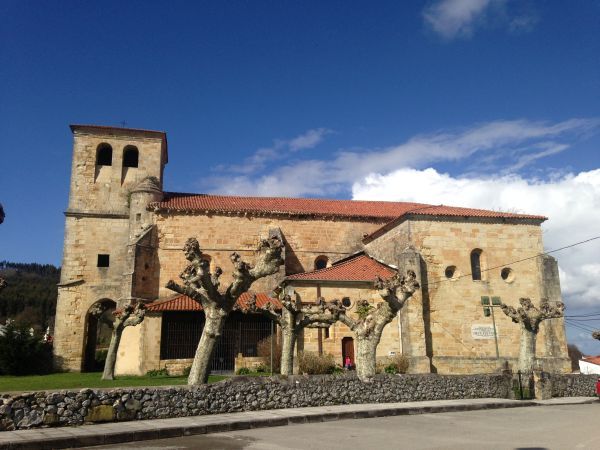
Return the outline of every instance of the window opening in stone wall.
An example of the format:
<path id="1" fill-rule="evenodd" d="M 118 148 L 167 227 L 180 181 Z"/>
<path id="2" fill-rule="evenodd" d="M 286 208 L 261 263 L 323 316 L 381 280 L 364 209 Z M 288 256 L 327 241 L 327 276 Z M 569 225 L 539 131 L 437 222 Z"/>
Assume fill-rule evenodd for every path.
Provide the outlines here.
<path id="1" fill-rule="evenodd" d="M 352 304 L 352 303 L 349 297 L 346 297 L 342 298 L 342 305 L 346 308 L 350 308 Z"/>
<path id="2" fill-rule="evenodd" d="M 453 279 L 456 273 L 456 266 L 451 265 L 451 266 L 446 267 L 445 271 L 445 275 L 447 279 Z"/>
<path id="3" fill-rule="evenodd" d="M 110 256 L 107 254 L 98 254 L 97 257 L 97 267 L 109 267 L 110 260 Z"/>
<path id="4" fill-rule="evenodd" d="M 330 328 L 328 327 L 324 329 L 324 338 L 327 339 L 330 337 Z"/>
<path id="5" fill-rule="evenodd" d="M 102 143 L 97 147 L 96 158 L 96 165 L 101 166 L 112 166 L 112 147 L 106 143 Z"/>
<path id="6" fill-rule="evenodd" d="M 136 146 L 129 145 L 124 148 L 123 157 L 123 167 L 127 167 L 136 168 L 138 167 L 139 157 L 139 152 Z"/>
<path id="7" fill-rule="evenodd" d="M 514 279 L 514 273 L 512 269 L 508 267 L 506 267 L 501 270 L 501 278 L 508 283 L 512 282 Z"/>
<path id="8" fill-rule="evenodd" d="M 471 253 L 470 257 L 471 263 L 471 272 L 473 280 L 482 280 L 481 265 L 481 259 L 482 249 L 474 249 Z"/>
<path id="9" fill-rule="evenodd" d="M 136 214 L 135 218 L 136 222 L 140 222 L 141 220 L 141 213 L 136 213 Z"/>
<path id="10" fill-rule="evenodd" d="M 328 259 L 326 256 L 322 255 L 318 256 L 315 260 L 314 265 L 315 270 L 318 270 L 326 268 L 328 263 Z"/>

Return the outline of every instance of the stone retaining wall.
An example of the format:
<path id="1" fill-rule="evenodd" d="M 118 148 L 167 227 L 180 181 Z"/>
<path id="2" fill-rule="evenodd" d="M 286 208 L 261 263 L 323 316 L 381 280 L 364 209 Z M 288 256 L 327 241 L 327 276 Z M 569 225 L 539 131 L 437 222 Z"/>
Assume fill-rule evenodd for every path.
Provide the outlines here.
<path id="1" fill-rule="evenodd" d="M 0 431 L 48 426 L 80 425 L 84 423 L 166 418 L 256 410 L 346 404 L 379 403 L 472 398 L 510 398 L 512 391 L 511 377 L 499 374 L 479 375 L 378 375 L 371 384 L 362 383 L 352 374 L 332 376 L 304 376 L 261 378 L 237 377 L 217 383 L 196 387 L 151 387 L 108 389 L 83 389 L 79 391 L 39 392 L 13 395 L 7 394 L 0 396 Z M 573 378 L 558 376 L 555 396 L 584 395 L 593 395 L 593 390 L 589 391 L 590 386 Z"/>
<path id="2" fill-rule="evenodd" d="M 587 397 L 596 395 L 595 384 L 599 377 L 598 375 L 565 374 L 567 375 L 551 375 L 550 377 L 552 389 L 552 397 L 573 397 L 582 396 Z"/>

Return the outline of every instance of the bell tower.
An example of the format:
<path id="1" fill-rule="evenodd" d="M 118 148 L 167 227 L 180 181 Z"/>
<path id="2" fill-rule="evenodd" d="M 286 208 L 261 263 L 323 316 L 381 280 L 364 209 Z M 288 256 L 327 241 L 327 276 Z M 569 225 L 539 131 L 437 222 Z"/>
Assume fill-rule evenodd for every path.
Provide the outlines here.
<path id="1" fill-rule="evenodd" d="M 88 125 L 70 125 L 74 140 L 69 200 L 66 215 L 64 250 L 57 306 L 54 350 L 59 367 L 68 370 L 81 370 L 85 365 L 83 360 L 84 348 L 93 347 L 88 340 L 96 337 L 87 335 L 88 314 L 97 302 L 116 302 L 122 295 L 123 276 L 129 269 L 127 251 L 130 240 L 130 227 L 132 210 L 138 217 L 146 206 L 140 205 L 136 188 L 144 179 L 153 179 L 153 199 L 161 198 L 163 171 L 168 159 L 166 133 L 157 131 Z"/>

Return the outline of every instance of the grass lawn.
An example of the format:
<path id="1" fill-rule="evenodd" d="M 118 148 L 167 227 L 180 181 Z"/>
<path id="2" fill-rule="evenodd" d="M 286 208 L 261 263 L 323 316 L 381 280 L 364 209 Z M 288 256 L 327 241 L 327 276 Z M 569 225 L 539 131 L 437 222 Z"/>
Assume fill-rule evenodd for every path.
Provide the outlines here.
<path id="1" fill-rule="evenodd" d="M 100 372 L 93 372 L 91 373 L 59 373 L 47 375 L 17 376 L 0 376 L 0 392 L 15 391 L 26 391 L 68 389 L 91 388 L 131 387 L 142 386 L 183 385 L 187 383 L 187 377 L 179 377 L 159 376 L 152 377 L 148 376 L 124 376 L 118 377 L 113 381 L 102 381 Z M 220 381 L 227 377 L 214 374 L 209 377 L 209 383 Z"/>

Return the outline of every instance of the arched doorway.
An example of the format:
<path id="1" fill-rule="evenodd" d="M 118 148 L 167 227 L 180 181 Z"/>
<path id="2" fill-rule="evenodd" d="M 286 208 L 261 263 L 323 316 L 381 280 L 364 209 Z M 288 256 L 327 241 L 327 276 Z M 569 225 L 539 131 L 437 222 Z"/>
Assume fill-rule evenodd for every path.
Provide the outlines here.
<path id="1" fill-rule="evenodd" d="M 110 342 L 112 331 L 112 323 L 114 319 L 113 313 L 116 307 L 116 303 L 110 299 L 102 299 L 93 304 L 89 309 L 86 315 L 86 341 L 84 358 L 83 371 L 88 372 L 99 371 L 103 370 L 104 362 L 107 350 Z"/>
<path id="2" fill-rule="evenodd" d="M 342 340 L 342 358 L 344 368 L 346 363 L 346 359 L 348 356 L 353 367 L 356 365 L 354 353 L 354 341 L 352 337 L 344 337 Z"/>

